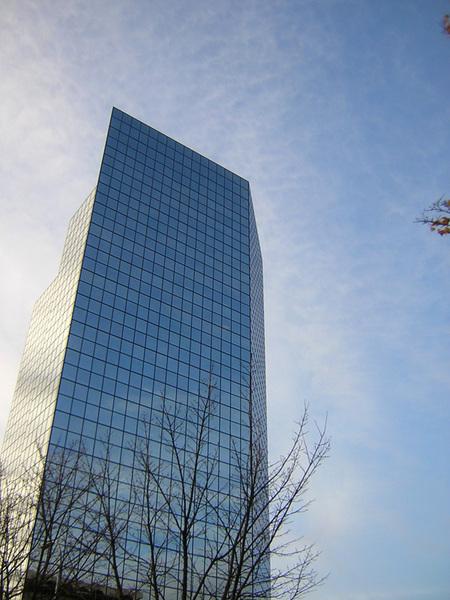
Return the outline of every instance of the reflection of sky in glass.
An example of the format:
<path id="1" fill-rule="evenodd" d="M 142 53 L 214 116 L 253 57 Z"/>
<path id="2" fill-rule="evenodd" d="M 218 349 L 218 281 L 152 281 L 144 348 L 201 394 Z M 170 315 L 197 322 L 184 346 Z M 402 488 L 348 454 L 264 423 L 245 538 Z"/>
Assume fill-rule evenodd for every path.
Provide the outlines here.
<path id="1" fill-rule="evenodd" d="M 36 303 L 34 308 L 27 340 L 17 382 L 16 389 L 2 448 L 2 458 L 5 463 L 13 467 L 19 465 L 29 468 L 38 460 L 37 448 L 44 450 L 48 443 L 67 339 L 88 226 L 94 198 L 94 192 L 86 200 L 71 220 L 58 274 L 53 282 Z"/>
<path id="2" fill-rule="evenodd" d="M 204 461 L 209 455 L 214 465 L 200 477 L 199 483 L 216 502 L 218 493 L 226 510 L 235 510 L 240 496 L 237 466 L 248 455 L 250 384 L 254 391 L 252 410 L 266 446 L 262 277 L 261 259 L 248 182 L 114 108 L 95 195 L 89 198 L 72 221 L 58 277 L 39 301 L 32 324 L 5 441 L 5 452 L 10 452 L 11 460 L 20 459 L 24 445 L 20 432 L 26 432 L 26 443 L 32 452 L 37 438 L 43 448 L 50 440 L 50 453 L 61 447 L 84 452 L 97 468 L 113 477 L 107 491 L 123 515 L 131 496 L 129 481 L 139 481 L 141 470 L 136 451 L 141 440 L 148 440 L 148 450 L 167 486 L 181 478 L 168 431 L 171 419 L 178 419 L 181 470 L 190 472 L 195 444 L 196 404 L 211 380 L 214 411 L 207 423 Z M 218 535 L 216 516 L 205 507 L 199 512 L 194 545 L 202 557 L 209 540 Z M 137 543 L 135 524 L 131 519 L 122 533 L 124 547 Z M 136 586 L 136 576 L 129 564 L 125 588 Z M 104 576 L 106 567 L 100 560 L 93 568 L 92 577 Z M 162 513 L 160 491 L 156 489 L 154 503 Z M 135 557 L 149 549 L 134 548 Z M 160 533 L 167 543 L 167 531 Z"/>

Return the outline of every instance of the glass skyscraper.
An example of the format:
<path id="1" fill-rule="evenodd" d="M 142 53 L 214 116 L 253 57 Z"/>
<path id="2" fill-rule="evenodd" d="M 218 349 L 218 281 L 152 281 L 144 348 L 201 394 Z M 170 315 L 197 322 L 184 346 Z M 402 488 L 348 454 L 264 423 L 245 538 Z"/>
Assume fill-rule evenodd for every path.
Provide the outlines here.
<path id="1" fill-rule="evenodd" d="M 123 598 L 229 598 L 228 587 L 242 577 L 242 597 L 269 597 L 269 557 L 264 545 L 268 514 L 265 499 L 267 457 L 262 262 L 248 181 L 115 108 L 111 116 L 97 186 L 71 220 L 59 272 L 35 306 L 2 448 L 2 462 L 9 472 L 41 470 L 45 476 L 35 519 L 27 568 L 28 597 L 33 598 L 33 586 L 45 561 L 55 564 L 53 595 L 67 582 L 94 593 Z M 233 571 L 233 541 L 250 516 L 245 551 L 239 571 Z M 249 480 L 253 477 L 256 464 L 259 496 L 248 508 Z"/>

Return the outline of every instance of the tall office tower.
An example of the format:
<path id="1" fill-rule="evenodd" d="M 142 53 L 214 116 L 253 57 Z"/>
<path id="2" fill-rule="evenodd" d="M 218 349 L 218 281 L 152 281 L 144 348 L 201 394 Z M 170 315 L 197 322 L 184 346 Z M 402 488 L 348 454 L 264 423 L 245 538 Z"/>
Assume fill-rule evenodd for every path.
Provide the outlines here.
<path id="1" fill-rule="evenodd" d="M 30 543 L 25 597 L 37 598 L 45 580 L 56 598 L 65 584 L 67 595 L 81 589 L 86 594 L 151 598 L 230 598 L 233 586 L 241 586 L 242 596 L 269 596 L 269 560 L 264 529 L 268 517 L 265 490 L 267 462 L 262 273 L 261 256 L 248 182 L 186 147 L 115 108 L 112 113 L 97 185 L 71 221 L 58 275 L 35 306 L 2 449 L 2 461 L 9 472 L 42 470 L 44 476 Z M 257 491 L 257 498 L 248 506 L 247 497 Z"/>

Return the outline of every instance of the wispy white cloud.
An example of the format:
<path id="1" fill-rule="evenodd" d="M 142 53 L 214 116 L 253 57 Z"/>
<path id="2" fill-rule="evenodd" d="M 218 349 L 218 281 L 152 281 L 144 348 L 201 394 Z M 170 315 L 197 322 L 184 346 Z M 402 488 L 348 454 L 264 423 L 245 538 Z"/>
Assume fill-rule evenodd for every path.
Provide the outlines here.
<path id="1" fill-rule="evenodd" d="M 0 314 L 0 427 L 4 424 L 33 302 L 55 275 L 68 219 L 94 185 L 110 107 L 115 104 L 250 179 L 264 252 L 271 450 L 276 456 L 304 400 L 311 402 L 312 417 L 321 420 L 327 411 L 335 450 L 310 492 L 318 501 L 300 526 L 323 548 L 322 564 L 334 572 L 328 584 L 315 597 L 416 599 L 404 583 L 420 560 L 408 551 L 417 543 L 431 549 L 431 536 L 416 524 L 426 520 L 437 548 L 429 550 L 429 588 L 437 582 L 434 596 L 423 583 L 423 599 L 442 600 L 438 590 L 446 584 L 439 556 L 448 552 L 435 522 L 444 514 L 446 451 L 445 433 L 448 420 L 448 247 L 411 222 L 424 206 L 448 190 L 448 141 L 443 125 L 448 119 L 448 86 L 435 64 L 446 64 L 437 24 L 446 7 L 349 0 L 228 2 L 132 2 L 124 4 L 106 1 L 63 3 L 9 0 L 3 3 L 0 35 L 2 75 L 0 157 L 0 256 L 4 280 Z M 393 544 L 391 560 L 397 566 L 383 584 L 383 544 Z M 417 489 L 424 480 L 433 500 Z M 429 515 L 425 502 L 433 502 Z"/>

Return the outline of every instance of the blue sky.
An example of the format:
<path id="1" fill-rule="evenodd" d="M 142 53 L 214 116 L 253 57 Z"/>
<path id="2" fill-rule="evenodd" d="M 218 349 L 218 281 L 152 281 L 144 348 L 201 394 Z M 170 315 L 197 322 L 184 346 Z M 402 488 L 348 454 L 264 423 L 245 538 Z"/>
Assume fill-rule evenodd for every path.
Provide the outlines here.
<path id="1" fill-rule="evenodd" d="M 333 452 L 310 487 L 311 509 L 293 524 L 293 530 L 318 543 L 318 571 L 331 573 L 327 583 L 310 595 L 313 600 L 447 600 L 450 596 L 449 453 L 449 343 L 450 241 L 413 222 L 425 206 L 449 192 L 450 42 L 440 31 L 440 19 L 450 8 L 447 0 L 195 0 L 63 1 L 3 0 L 0 16 L 0 253 L 2 280 L 0 299 L 0 435 L 4 429 L 33 303 L 56 274 L 69 218 L 94 186 L 111 108 L 113 104 L 250 180 L 264 255 L 270 452 L 273 458 L 281 453 L 305 401 L 309 403 L 313 419 L 322 422 L 327 413 Z"/>

